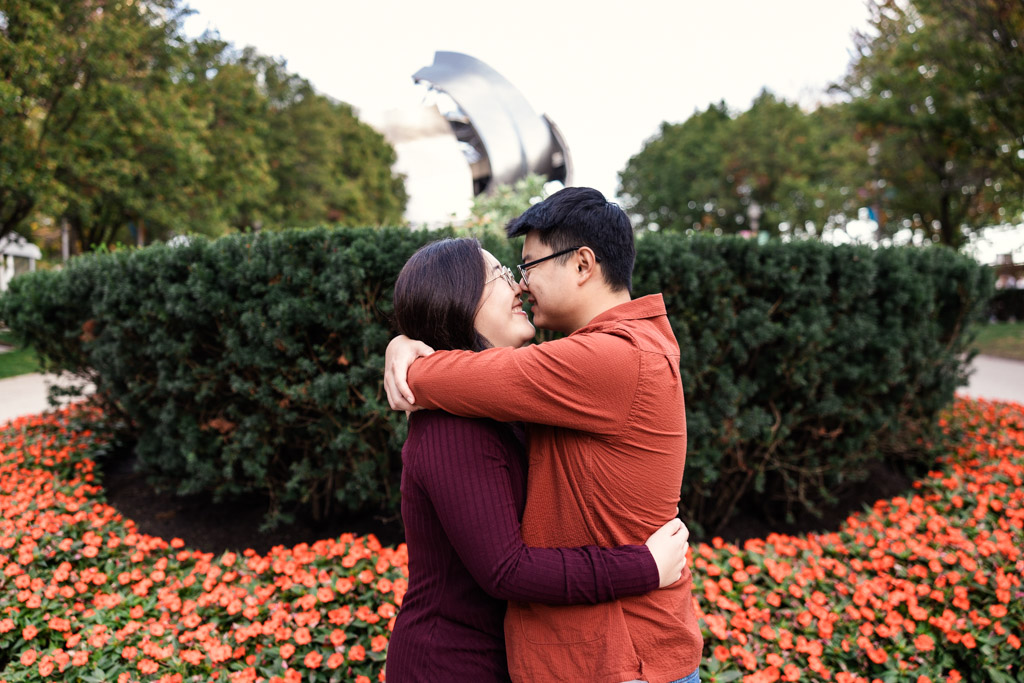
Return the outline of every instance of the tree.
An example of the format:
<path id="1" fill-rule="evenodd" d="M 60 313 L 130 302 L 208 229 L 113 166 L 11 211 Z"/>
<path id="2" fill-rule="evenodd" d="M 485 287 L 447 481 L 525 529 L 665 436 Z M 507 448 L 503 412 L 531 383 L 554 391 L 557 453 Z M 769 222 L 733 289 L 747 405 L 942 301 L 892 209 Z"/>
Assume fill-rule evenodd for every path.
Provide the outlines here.
<path id="1" fill-rule="evenodd" d="M 176 58 L 178 28 L 183 13 L 173 0 L 145 0 L 134 3 L 105 2 L 63 3 L 50 0 L 25 0 L 8 4 L 0 16 L 3 49 L 0 53 L 2 128 L 0 149 L 0 236 L 14 229 L 36 210 L 69 217 L 76 225 L 85 246 L 110 234 L 115 223 L 180 203 L 179 186 L 159 187 L 158 182 L 178 180 L 167 171 L 182 167 L 186 173 L 194 173 L 204 160 L 193 156 L 199 124 L 165 76 Z M 150 209 L 146 201 L 156 198 L 161 205 Z"/>
<path id="2" fill-rule="evenodd" d="M 36 213 L 69 221 L 83 250 L 125 235 L 130 225 L 140 236 L 165 237 L 176 231 L 219 234 L 231 228 L 258 227 L 265 223 L 300 225 L 334 222 L 344 225 L 400 223 L 406 200 L 403 180 L 393 174 L 394 153 L 381 136 L 359 121 L 350 107 L 317 94 L 309 83 L 285 71 L 284 65 L 247 50 L 239 54 L 213 35 L 190 41 L 181 36 L 180 19 L 190 10 L 178 8 L 178 0 L 61 2 L 54 0 L 17 0 L 0 9 L 0 173 L 0 237 L 22 225 Z"/>
<path id="3" fill-rule="evenodd" d="M 494 227 L 504 236 L 504 229 L 508 222 L 525 212 L 532 204 L 545 198 L 548 194 L 545 188 L 548 179 L 538 174 L 531 173 L 511 184 L 499 185 L 489 192 L 474 197 L 471 210 L 472 218 L 472 227 Z"/>
<path id="4" fill-rule="evenodd" d="M 759 217 L 759 226 L 752 226 L 739 214 L 733 221 L 742 228 L 766 230 L 775 235 L 789 228 L 796 233 L 819 234 L 827 226 L 844 225 L 850 212 L 856 212 L 855 187 L 862 182 L 856 168 L 866 160 L 865 149 L 853 140 L 853 127 L 849 126 L 847 113 L 842 106 L 823 107 L 808 113 L 764 90 L 753 102 L 751 107 L 735 119 L 724 143 L 727 152 L 726 177 L 747 217 Z"/>
<path id="5" fill-rule="evenodd" d="M 1000 146 L 993 134 L 992 118 L 978 106 L 977 79 L 944 65 L 950 50 L 972 55 L 977 48 L 958 44 L 963 37 L 952 23 L 918 11 L 916 7 L 900 0 L 877 0 L 870 5 L 872 33 L 859 33 L 855 40 L 858 54 L 841 88 L 853 98 L 850 105 L 872 152 L 870 158 L 879 192 L 875 199 L 889 216 L 889 231 L 911 226 L 931 234 L 936 241 L 956 248 L 964 243 L 963 228 L 980 227 L 999 221 L 1005 206 L 1020 206 L 1020 186 L 995 162 L 994 148 Z"/>
<path id="6" fill-rule="evenodd" d="M 709 106 L 706 111 L 696 112 L 681 124 L 662 123 L 659 134 L 646 142 L 641 152 L 631 158 L 620 175 L 621 191 L 628 199 L 630 210 L 639 216 L 640 224 L 645 227 L 672 230 L 700 229 L 733 224 L 729 219 L 739 212 L 739 205 L 725 177 L 726 153 L 723 144 L 732 122 L 724 101 Z"/>
<path id="7" fill-rule="evenodd" d="M 251 66 L 249 58 L 237 55 L 228 44 L 213 35 L 206 34 L 186 45 L 189 55 L 178 77 L 186 83 L 191 106 L 205 113 L 206 124 L 203 135 L 203 144 L 210 156 L 202 182 L 209 191 L 201 196 L 208 203 L 195 209 L 217 225 L 241 230 L 261 227 L 270 217 L 271 198 L 276 191 L 277 184 L 271 172 L 267 140 L 270 126 L 268 101 L 260 85 L 258 71 Z"/>
<path id="8" fill-rule="evenodd" d="M 681 124 L 662 124 L 660 134 L 648 141 L 620 175 L 622 186 L 643 226 L 669 230 L 764 231 L 774 234 L 792 228 L 796 233 L 821 230 L 826 224 L 842 224 L 856 207 L 856 189 L 862 182 L 857 161 L 867 155 L 854 139 L 846 110 L 839 105 L 807 113 L 763 90 L 748 110 L 732 117 L 723 102 L 696 113 Z"/>
<path id="9" fill-rule="evenodd" d="M 933 57 L 938 65 L 952 74 L 964 85 L 978 120 L 987 122 L 983 129 L 993 138 L 985 147 L 990 157 L 999 161 L 1005 171 L 1019 179 L 1024 178 L 1024 4 L 1017 0 L 918 0 L 916 4 L 922 14 L 943 26 L 949 40 Z"/>
<path id="10" fill-rule="evenodd" d="M 390 170 L 396 159 L 395 152 L 379 133 L 357 119 L 350 105 L 334 101 L 316 92 L 308 81 L 288 72 L 283 62 L 262 57 L 249 49 L 241 60 L 258 72 L 269 104 L 267 145 L 271 169 L 277 188 L 271 197 L 269 211 L 274 220 L 282 226 L 305 226 L 334 222 L 343 226 L 400 224 L 407 200 L 403 179 Z"/>

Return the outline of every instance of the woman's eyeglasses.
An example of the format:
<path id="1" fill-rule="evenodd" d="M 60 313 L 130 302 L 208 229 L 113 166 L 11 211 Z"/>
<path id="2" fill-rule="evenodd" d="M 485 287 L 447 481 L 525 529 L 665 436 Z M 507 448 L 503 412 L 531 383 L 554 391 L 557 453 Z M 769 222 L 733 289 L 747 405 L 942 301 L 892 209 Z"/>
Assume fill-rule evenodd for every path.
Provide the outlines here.
<path id="1" fill-rule="evenodd" d="M 510 287 L 514 289 L 516 288 L 516 282 L 512 272 L 507 266 L 501 265 L 499 274 L 484 282 L 485 286 L 493 281 L 503 277 Z"/>

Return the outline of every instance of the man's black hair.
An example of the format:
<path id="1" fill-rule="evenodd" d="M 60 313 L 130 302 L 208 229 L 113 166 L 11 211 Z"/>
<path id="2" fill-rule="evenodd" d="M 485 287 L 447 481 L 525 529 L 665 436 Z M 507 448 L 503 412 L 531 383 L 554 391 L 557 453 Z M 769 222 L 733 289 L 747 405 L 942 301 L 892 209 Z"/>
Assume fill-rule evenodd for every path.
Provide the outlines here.
<path id="1" fill-rule="evenodd" d="M 531 231 L 537 231 L 540 242 L 551 247 L 552 253 L 578 246 L 590 246 L 601 263 L 604 280 L 614 291 L 631 290 L 631 280 L 635 257 L 635 249 L 632 226 L 625 212 L 617 205 L 606 200 L 602 193 L 592 188 L 570 187 L 561 190 L 533 206 L 507 224 L 506 231 L 509 238 L 524 235 Z M 571 253 L 557 259 L 563 263 L 570 258 Z"/>

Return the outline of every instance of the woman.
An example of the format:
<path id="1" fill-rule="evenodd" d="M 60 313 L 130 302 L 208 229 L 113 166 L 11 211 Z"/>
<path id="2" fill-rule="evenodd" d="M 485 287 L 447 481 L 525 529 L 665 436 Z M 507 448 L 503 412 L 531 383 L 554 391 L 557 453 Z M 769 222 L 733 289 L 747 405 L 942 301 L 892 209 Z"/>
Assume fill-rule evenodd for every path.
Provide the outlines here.
<path id="1" fill-rule="evenodd" d="M 506 600 L 559 604 L 594 603 L 646 592 L 677 581 L 684 565 L 686 534 L 679 519 L 671 521 L 640 546 L 539 549 L 525 547 L 518 528 L 526 501 L 526 465 L 524 431 L 517 425 L 458 417 L 439 411 L 419 411 L 410 415 L 408 438 L 403 449 L 402 511 L 409 554 L 410 580 L 389 646 L 386 672 L 389 683 L 408 681 L 508 681 L 503 628 Z M 425 245 L 410 258 L 397 279 L 394 298 L 395 318 L 401 333 L 440 349 L 462 349 L 486 352 L 489 347 L 521 346 L 534 337 L 534 329 L 520 304 L 521 290 L 511 273 L 473 239 L 449 239 Z"/>

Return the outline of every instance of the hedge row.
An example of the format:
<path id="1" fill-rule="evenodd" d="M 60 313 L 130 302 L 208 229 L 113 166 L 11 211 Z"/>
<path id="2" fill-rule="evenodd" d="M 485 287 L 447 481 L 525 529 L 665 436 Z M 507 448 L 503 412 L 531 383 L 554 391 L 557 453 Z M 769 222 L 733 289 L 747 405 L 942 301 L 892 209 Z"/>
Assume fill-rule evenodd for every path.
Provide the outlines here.
<path id="1" fill-rule="evenodd" d="M 993 286 L 991 273 L 970 259 L 946 249 L 835 247 L 816 242 L 757 244 L 747 239 L 661 237 L 639 241 L 635 288 L 640 293 L 663 291 L 680 347 L 689 436 L 686 482 L 682 502 L 690 517 L 715 530 L 740 508 L 784 519 L 833 501 L 843 487 L 864 480 L 882 459 L 915 458 L 925 467 L 929 456 L 919 444 L 931 436 L 939 410 L 951 403 L 956 387 L 964 384 L 972 322 L 983 317 Z"/>
<path id="2" fill-rule="evenodd" d="M 1024 289 L 998 289 L 990 302 L 990 310 L 991 318 L 1002 322 L 1011 321 L 1024 321 Z"/>
<path id="3" fill-rule="evenodd" d="M 230 237 L 81 257 L 60 272 L 40 272 L 16 279 L 0 302 L 0 318 L 37 350 L 50 368 L 76 371 L 91 378 L 125 436 L 136 440 L 140 464 L 152 476 L 184 493 L 206 490 L 225 498 L 257 490 L 270 498 L 272 516 L 302 508 L 321 518 L 336 509 L 396 509 L 404 418 L 389 412 L 381 385 L 382 352 L 390 335 L 391 286 L 402 264 L 418 246 L 442 234 L 392 229 L 320 229 Z M 969 259 L 943 249 L 888 249 L 826 246 L 815 242 L 759 245 L 742 239 L 650 234 L 639 239 L 634 294 L 663 292 L 680 345 L 690 441 L 682 506 L 692 526 L 712 530 L 745 504 L 778 515 L 816 508 L 847 483 L 864 478 L 875 460 L 904 452 L 926 436 L 962 381 L 969 323 L 983 315 L 992 288 L 991 275 Z M 488 236 L 484 243 L 505 263 L 515 263 L 519 247 Z"/>

